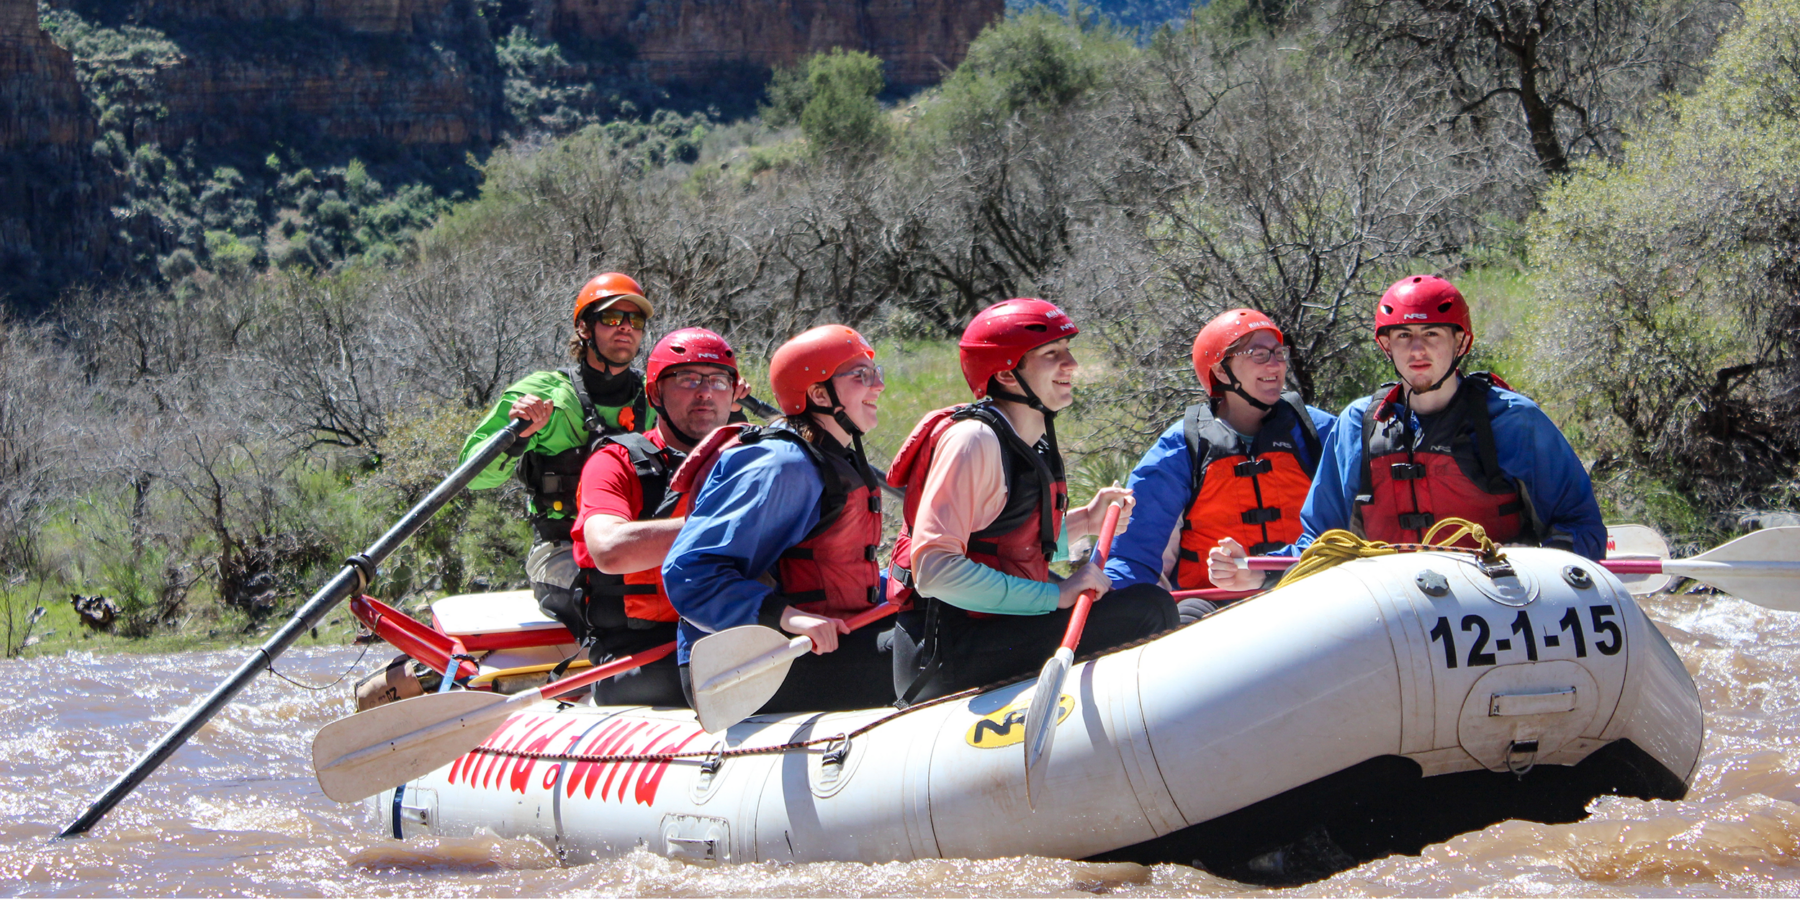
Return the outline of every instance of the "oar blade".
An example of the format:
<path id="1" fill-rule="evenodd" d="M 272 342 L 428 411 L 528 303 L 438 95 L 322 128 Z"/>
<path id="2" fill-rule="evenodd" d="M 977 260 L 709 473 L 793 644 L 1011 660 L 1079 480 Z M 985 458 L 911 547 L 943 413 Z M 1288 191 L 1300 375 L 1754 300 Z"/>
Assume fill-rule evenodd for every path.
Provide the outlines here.
<path id="1" fill-rule="evenodd" d="M 1732 596 L 1775 610 L 1800 612 L 1800 526 L 1784 526 L 1755 531 L 1687 560 L 1673 560 L 1663 565 L 1666 572 L 1706 583 Z"/>
<path id="2" fill-rule="evenodd" d="M 313 765 L 325 795 L 338 802 L 354 802 L 439 768 L 480 745 L 494 732 L 505 712 L 497 708 L 509 699 L 506 695 L 482 691 L 453 691 L 426 695 L 370 709 L 325 725 L 313 740 Z M 402 741 L 413 732 L 450 721 L 460 725 L 422 741 Z M 390 753 L 362 753 L 358 760 L 344 762 L 346 756 L 386 745 L 395 747 Z"/>
<path id="3" fill-rule="evenodd" d="M 701 726 L 711 733 L 721 732 L 755 713 L 780 689 L 792 664 L 792 657 L 778 658 L 790 645 L 790 639 L 778 631 L 762 626 L 748 625 L 728 629 L 706 636 L 695 643 L 690 654 L 690 675 L 694 690 L 695 711 Z M 741 667 L 765 658 L 771 657 L 766 666 L 735 679 L 721 678 Z"/>
<path id="4" fill-rule="evenodd" d="M 1647 559 L 1669 559 L 1670 555 L 1668 544 L 1656 529 L 1638 524 L 1623 524 L 1607 526 L 1607 560 Z M 1673 579 L 1670 574 L 1635 573 L 1616 575 L 1634 596 L 1646 596 L 1664 590 Z"/>
<path id="5" fill-rule="evenodd" d="M 1045 663 L 1034 688 L 1026 720 L 1024 737 L 1025 769 L 1028 803 L 1035 809 L 1044 789 L 1047 778 L 1049 752 L 1053 743 L 1062 688 L 1072 662 L 1072 653 L 1065 649 L 1060 649 Z"/>

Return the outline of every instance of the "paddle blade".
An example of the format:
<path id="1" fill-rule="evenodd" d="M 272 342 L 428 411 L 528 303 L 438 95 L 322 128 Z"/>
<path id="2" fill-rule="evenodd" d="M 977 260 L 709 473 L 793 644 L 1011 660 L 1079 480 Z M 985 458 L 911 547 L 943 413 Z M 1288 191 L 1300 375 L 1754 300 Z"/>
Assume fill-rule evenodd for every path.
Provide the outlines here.
<path id="1" fill-rule="evenodd" d="M 508 696 L 490 692 L 456 691 L 421 696 L 371 709 L 325 725 L 313 740 L 313 764 L 321 787 L 327 796 L 338 802 L 352 802 L 406 782 L 449 763 L 486 741 L 506 717 Z"/>
<path id="2" fill-rule="evenodd" d="M 1647 526 L 1632 524 L 1607 526 L 1607 560 L 1657 559 L 1666 560 L 1670 555 L 1669 547 L 1660 533 Z M 1634 596 L 1646 596 L 1664 590 L 1674 577 L 1668 574 L 1637 573 L 1633 574 L 1617 574 L 1618 578 Z"/>
<path id="3" fill-rule="evenodd" d="M 1072 663 L 1073 653 L 1066 648 L 1060 648 L 1045 664 L 1035 685 L 1026 720 L 1024 741 L 1025 769 L 1028 803 L 1035 810 L 1047 777 L 1047 762 L 1053 741 L 1063 683 Z"/>
<path id="4" fill-rule="evenodd" d="M 1756 531 L 1687 560 L 1671 560 L 1663 565 L 1666 572 L 1706 583 L 1732 596 L 1775 610 L 1800 612 L 1800 526 L 1784 526 Z"/>
<path id="5" fill-rule="evenodd" d="M 805 638 L 791 639 L 774 629 L 754 624 L 727 629 L 707 636 L 695 643 L 690 654 L 690 674 L 697 717 L 703 728 L 712 733 L 722 732 L 753 714 L 780 690 L 794 659 L 808 651 L 811 642 Z M 794 643 L 801 644 L 796 653 Z"/>

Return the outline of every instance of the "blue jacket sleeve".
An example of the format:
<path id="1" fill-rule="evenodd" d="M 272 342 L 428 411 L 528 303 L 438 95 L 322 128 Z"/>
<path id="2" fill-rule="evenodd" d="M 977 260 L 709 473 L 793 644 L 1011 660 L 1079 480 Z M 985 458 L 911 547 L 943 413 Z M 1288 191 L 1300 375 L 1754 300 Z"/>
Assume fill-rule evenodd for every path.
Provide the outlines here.
<path id="1" fill-rule="evenodd" d="M 1156 583 L 1163 572 L 1163 555 L 1172 534 L 1180 525 L 1192 482 L 1192 472 L 1181 421 L 1177 421 L 1151 446 L 1131 473 L 1127 485 L 1134 493 L 1136 502 L 1129 528 L 1112 541 L 1105 570 L 1115 590 L 1138 583 Z"/>
<path id="2" fill-rule="evenodd" d="M 1329 444 L 1337 426 L 1338 417 L 1325 410 L 1308 405 L 1306 408 L 1320 440 L 1323 454 L 1323 447 Z"/>
<path id="3" fill-rule="evenodd" d="M 1337 528 L 1349 528 L 1356 495 L 1360 488 L 1362 461 L 1362 421 L 1370 399 L 1365 397 L 1352 402 L 1336 419 L 1321 427 L 1322 458 L 1301 513 L 1302 534 L 1295 544 L 1271 555 L 1296 555 L 1326 531 Z M 1313 411 L 1315 423 L 1324 417 L 1323 411 Z"/>
<path id="4" fill-rule="evenodd" d="M 775 589 L 757 579 L 772 569 L 780 553 L 801 542 L 817 524 L 823 487 L 816 469 L 801 449 L 783 441 L 767 441 L 730 449 L 722 455 L 696 495 L 694 505 L 667 556 L 662 571 L 665 589 L 672 605 L 682 617 L 678 661 L 687 662 L 689 645 L 696 635 L 757 622 L 765 602 L 773 598 Z"/>
<path id="5" fill-rule="evenodd" d="M 1569 443 L 1552 421 L 1527 397 L 1495 387 L 1489 390 L 1488 405 L 1500 469 L 1519 484 L 1547 532 L 1541 538 L 1544 544 L 1564 546 L 1578 554 L 1594 560 L 1605 559 L 1606 530 L 1588 474 Z"/>

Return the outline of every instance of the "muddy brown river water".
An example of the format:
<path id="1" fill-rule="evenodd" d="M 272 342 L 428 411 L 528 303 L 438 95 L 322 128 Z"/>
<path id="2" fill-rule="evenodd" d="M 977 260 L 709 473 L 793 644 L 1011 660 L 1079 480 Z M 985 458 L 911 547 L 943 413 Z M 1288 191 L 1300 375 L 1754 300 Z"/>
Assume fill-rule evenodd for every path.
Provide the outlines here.
<path id="1" fill-rule="evenodd" d="M 1725 596 L 1655 597 L 1645 604 L 1698 681 L 1708 727 L 1702 762 L 1688 797 L 1677 802 L 1600 798 L 1585 821 L 1558 826 L 1510 820 L 1427 848 L 1421 856 L 1388 856 L 1299 889 L 1252 888 L 1187 866 L 1088 863 L 1038 858 L 886 864 L 745 865 L 707 870 L 640 852 L 621 860 L 563 868 L 542 844 L 491 837 L 397 841 L 379 836 L 363 806 L 334 804 L 320 793 L 307 762 L 312 733 L 349 709 L 346 684 L 312 693 L 264 675 L 83 839 L 51 840 L 192 703 L 229 673 L 246 651 L 146 656 L 70 655 L 0 663 L 0 891 L 5 896 L 1012 896 L 1450 896 L 1795 896 L 1800 888 L 1800 614 L 1775 613 Z M 294 650 L 276 668 L 297 681 L 321 685 L 338 677 L 358 658 L 357 648 Z M 388 657 L 380 648 L 364 658 L 358 670 L 368 671 Z"/>

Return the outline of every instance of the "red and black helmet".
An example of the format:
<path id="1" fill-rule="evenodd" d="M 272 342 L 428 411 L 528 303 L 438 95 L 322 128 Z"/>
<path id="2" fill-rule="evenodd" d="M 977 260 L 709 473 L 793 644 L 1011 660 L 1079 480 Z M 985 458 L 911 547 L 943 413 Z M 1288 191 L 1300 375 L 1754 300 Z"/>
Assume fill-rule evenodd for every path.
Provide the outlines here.
<path id="1" fill-rule="evenodd" d="M 646 381 L 652 385 L 659 380 L 664 369 L 673 366 L 693 364 L 709 364 L 730 369 L 734 374 L 739 371 L 733 348 L 720 335 L 703 328 L 691 327 L 677 330 L 663 337 L 650 352 L 646 367 Z"/>
<path id="2" fill-rule="evenodd" d="M 1447 280 L 1435 275 L 1413 275 L 1399 280 L 1389 287 L 1378 302 L 1375 317 L 1375 333 L 1378 338 L 1387 328 L 1403 325 L 1452 325 L 1468 335 L 1472 345 L 1474 334 L 1470 309 L 1459 290 Z"/>
<path id="3" fill-rule="evenodd" d="M 1210 396 L 1222 393 L 1227 386 L 1214 381 L 1212 367 L 1223 362 L 1227 351 L 1235 342 L 1256 331 L 1265 330 L 1272 332 L 1277 340 L 1285 344 L 1285 336 L 1269 317 L 1256 310 L 1241 308 L 1220 314 L 1207 323 L 1197 335 L 1192 347 L 1192 360 L 1195 371 L 1206 394 Z"/>
<path id="4" fill-rule="evenodd" d="M 995 375 L 1016 369 L 1026 353 L 1035 348 L 1054 341 L 1075 336 L 1080 331 L 1065 313 L 1052 303 L 1035 298 L 1014 298 L 994 305 L 978 314 L 967 327 L 959 343 L 961 366 L 966 380 L 977 399 L 987 396 L 989 380 Z"/>

